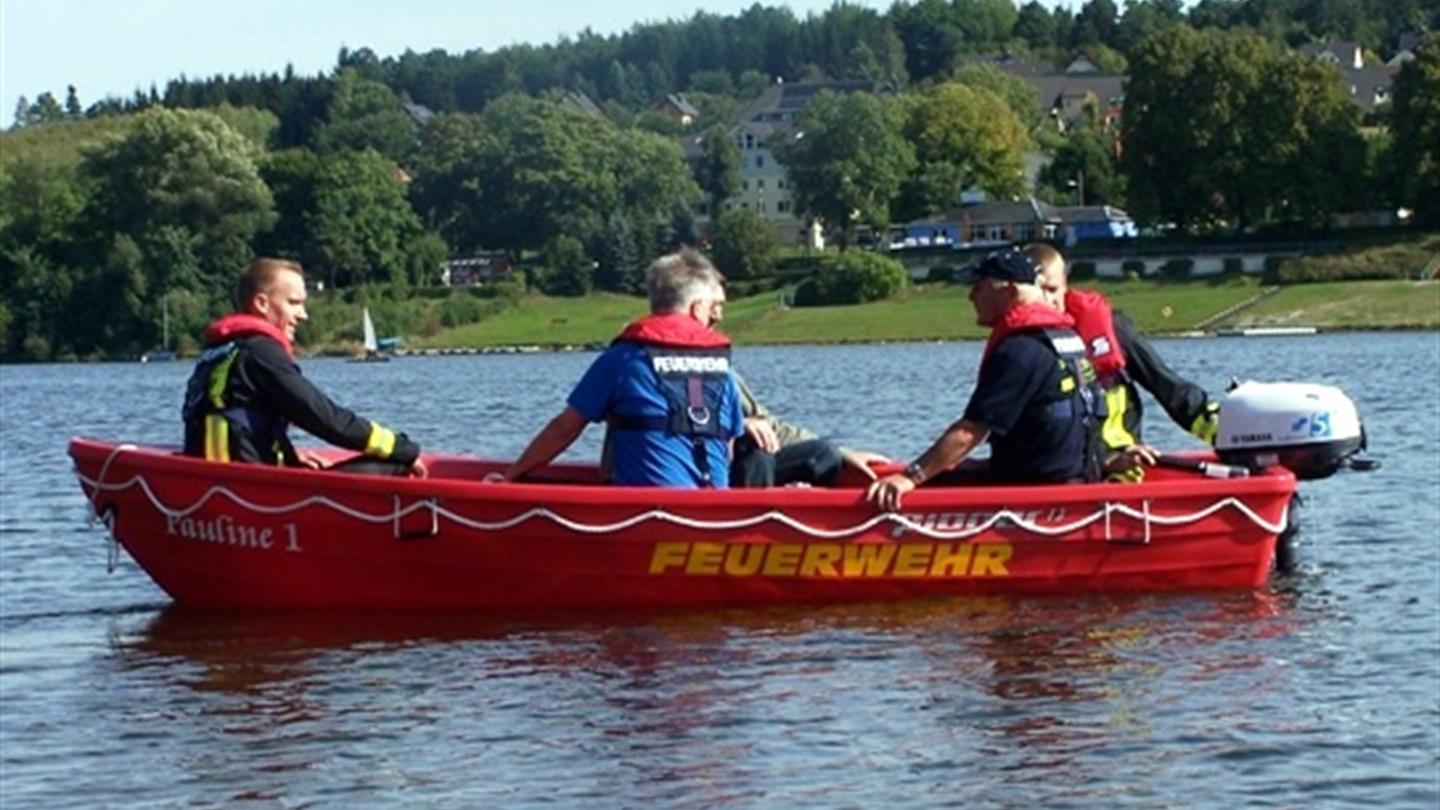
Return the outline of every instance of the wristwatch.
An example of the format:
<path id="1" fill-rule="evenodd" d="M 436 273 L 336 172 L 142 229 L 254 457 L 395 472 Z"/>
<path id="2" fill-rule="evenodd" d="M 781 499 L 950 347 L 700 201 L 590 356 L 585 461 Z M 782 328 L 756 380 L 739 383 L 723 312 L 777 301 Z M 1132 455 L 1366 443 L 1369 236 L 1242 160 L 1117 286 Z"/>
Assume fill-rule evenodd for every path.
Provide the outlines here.
<path id="1" fill-rule="evenodd" d="M 923 482 L 925 478 L 923 470 L 918 462 L 911 462 L 903 471 L 902 475 L 911 480 L 917 485 Z"/>

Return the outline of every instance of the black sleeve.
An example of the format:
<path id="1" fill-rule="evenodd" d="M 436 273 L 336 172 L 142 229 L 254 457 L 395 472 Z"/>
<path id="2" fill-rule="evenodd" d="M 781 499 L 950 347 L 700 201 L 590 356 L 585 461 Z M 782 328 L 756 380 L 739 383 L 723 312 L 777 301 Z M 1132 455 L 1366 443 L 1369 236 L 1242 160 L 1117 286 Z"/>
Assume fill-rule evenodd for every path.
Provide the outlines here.
<path id="1" fill-rule="evenodd" d="M 378 458 L 393 460 L 406 465 L 413 463 L 420 453 L 420 447 L 403 434 L 394 434 L 393 445 L 387 454 L 383 449 L 384 441 L 376 441 L 380 448 L 370 446 L 373 438 L 382 438 L 390 433 L 387 428 L 372 422 L 335 403 L 301 374 L 299 368 L 278 343 L 271 340 L 252 340 L 247 347 L 248 372 L 257 389 L 264 392 L 272 407 L 289 422 L 334 445 Z"/>
<path id="2" fill-rule="evenodd" d="M 1190 430 L 1197 416 L 1204 412 L 1209 398 L 1207 392 L 1198 385 L 1180 376 L 1168 367 L 1146 340 L 1141 336 L 1127 316 L 1118 309 L 1113 314 L 1114 327 L 1126 359 L 1126 370 L 1134 381 L 1153 395 L 1174 422 L 1186 431 Z"/>

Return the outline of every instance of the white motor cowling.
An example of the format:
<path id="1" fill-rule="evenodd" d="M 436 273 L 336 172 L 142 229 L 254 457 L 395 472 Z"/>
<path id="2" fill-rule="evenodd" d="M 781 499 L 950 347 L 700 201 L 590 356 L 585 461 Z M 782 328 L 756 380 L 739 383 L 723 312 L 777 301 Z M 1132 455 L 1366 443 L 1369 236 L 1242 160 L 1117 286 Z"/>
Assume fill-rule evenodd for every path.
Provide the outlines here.
<path id="1" fill-rule="evenodd" d="M 1355 404 L 1339 388 L 1307 383 L 1265 383 L 1248 381 L 1233 387 L 1221 401 L 1215 448 L 1222 461 L 1256 470 L 1277 464 L 1288 468 L 1301 480 L 1323 478 L 1331 475 L 1365 447 L 1365 435 Z"/>

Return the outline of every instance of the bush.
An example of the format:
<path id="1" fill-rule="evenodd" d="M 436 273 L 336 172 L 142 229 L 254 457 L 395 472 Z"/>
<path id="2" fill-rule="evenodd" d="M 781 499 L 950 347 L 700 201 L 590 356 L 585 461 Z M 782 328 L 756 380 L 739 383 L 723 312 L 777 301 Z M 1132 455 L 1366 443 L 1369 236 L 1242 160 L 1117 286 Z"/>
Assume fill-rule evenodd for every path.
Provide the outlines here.
<path id="1" fill-rule="evenodd" d="M 1077 261 L 1071 263 L 1069 277 L 1076 280 L 1090 280 L 1095 278 L 1097 274 L 1097 268 L 1095 263 L 1091 261 Z"/>
<path id="2" fill-rule="evenodd" d="M 929 283 L 949 283 L 954 281 L 957 270 L 953 267 L 944 265 L 938 265 L 929 268 L 924 280 Z"/>
<path id="3" fill-rule="evenodd" d="M 1262 278 L 1265 283 L 1271 284 L 1279 282 L 1279 272 L 1286 262 L 1290 260 L 1289 257 L 1273 256 L 1267 256 L 1264 261 Z"/>
<path id="4" fill-rule="evenodd" d="M 1279 264 L 1274 274 L 1276 279 L 1283 283 L 1301 283 L 1326 281 L 1404 279 L 1409 278 L 1424 267 L 1431 257 L 1423 247 L 1406 245 L 1383 249 L 1374 249 L 1356 253 L 1317 257 L 1305 257 L 1288 259 Z"/>
<path id="5" fill-rule="evenodd" d="M 851 251 L 826 261 L 820 272 L 810 277 L 796 289 L 795 306 L 817 306 L 854 304 L 886 299 L 908 285 L 909 277 L 904 267 L 892 259 L 867 252 Z"/>
<path id="6" fill-rule="evenodd" d="M 727 293 L 733 299 L 748 297 L 775 290 L 785 286 L 784 279 L 773 278 L 767 278 L 747 280 L 727 283 Z"/>
<path id="7" fill-rule="evenodd" d="M 1124 276 L 1127 280 L 1135 280 L 1144 276 L 1146 265 L 1144 261 L 1138 260 L 1127 260 L 1122 263 L 1122 269 Z"/>
<path id="8" fill-rule="evenodd" d="M 1232 278 L 1244 275 L 1244 267 L 1243 260 L 1238 257 L 1226 257 L 1223 261 L 1223 275 Z"/>
<path id="9" fill-rule="evenodd" d="M 487 307 L 479 298 L 464 291 L 456 290 L 440 304 L 440 323 L 449 329 L 480 321 L 486 313 Z"/>
<path id="10" fill-rule="evenodd" d="M 1159 268 L 1159 275 L 1164 279 L 1180 281 L 1189 279 L 1193 268 L 1193 260 L 1186 258 L 1169 259 Z"/>
<path id="11" fill-rule="evenodd" d="M 735 209 L 725 213 L 719 218 L 714 235 L 711 257 L 728 279 L 751 279 L 769 275 L 774 268 L 777 243 L 772 227 L 761 215 L 751 209 Z"/>

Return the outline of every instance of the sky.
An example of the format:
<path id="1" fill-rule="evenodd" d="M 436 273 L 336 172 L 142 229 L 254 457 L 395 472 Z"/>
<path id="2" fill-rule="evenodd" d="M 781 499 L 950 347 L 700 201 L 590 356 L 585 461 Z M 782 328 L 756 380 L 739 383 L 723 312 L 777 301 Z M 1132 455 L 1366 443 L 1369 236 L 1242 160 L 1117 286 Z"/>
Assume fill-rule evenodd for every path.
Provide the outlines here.
<path id="1" fill-rule="evenodd" d="M 413 50 L 420 52 L 440 48 L 455 54 L 481 47 L 489 52 L 513 43 L 545 44 L 589 27 L 600 34 L 618 33 L 639 22 L 687 18 L 698 10 L 733 16 L 756 0 L 546 0 L 532 4 L 523 0 L 179 0 L 0 0 L 0 120 L 8 127 L 20 95 L 31 101 L 47 90 L 63 105 L 68 85 L 74 85 L 84 108 L 107 96 L 129 97 L 153 84 L 162 89 L 173 78 L 282 72 L 288 62 L 303 76 L 332 70 L 340 47 L 369 47 L 382 57 Z M 764 6 L 789 6 L 800 16 L 828 8 L 834 0 L 768 0 Z M 858 0 L 858 5 L 887 10 L 891 0 Z M 1079 8 L 1082 0 L 1044 0 L 1045 4 Z"/>

